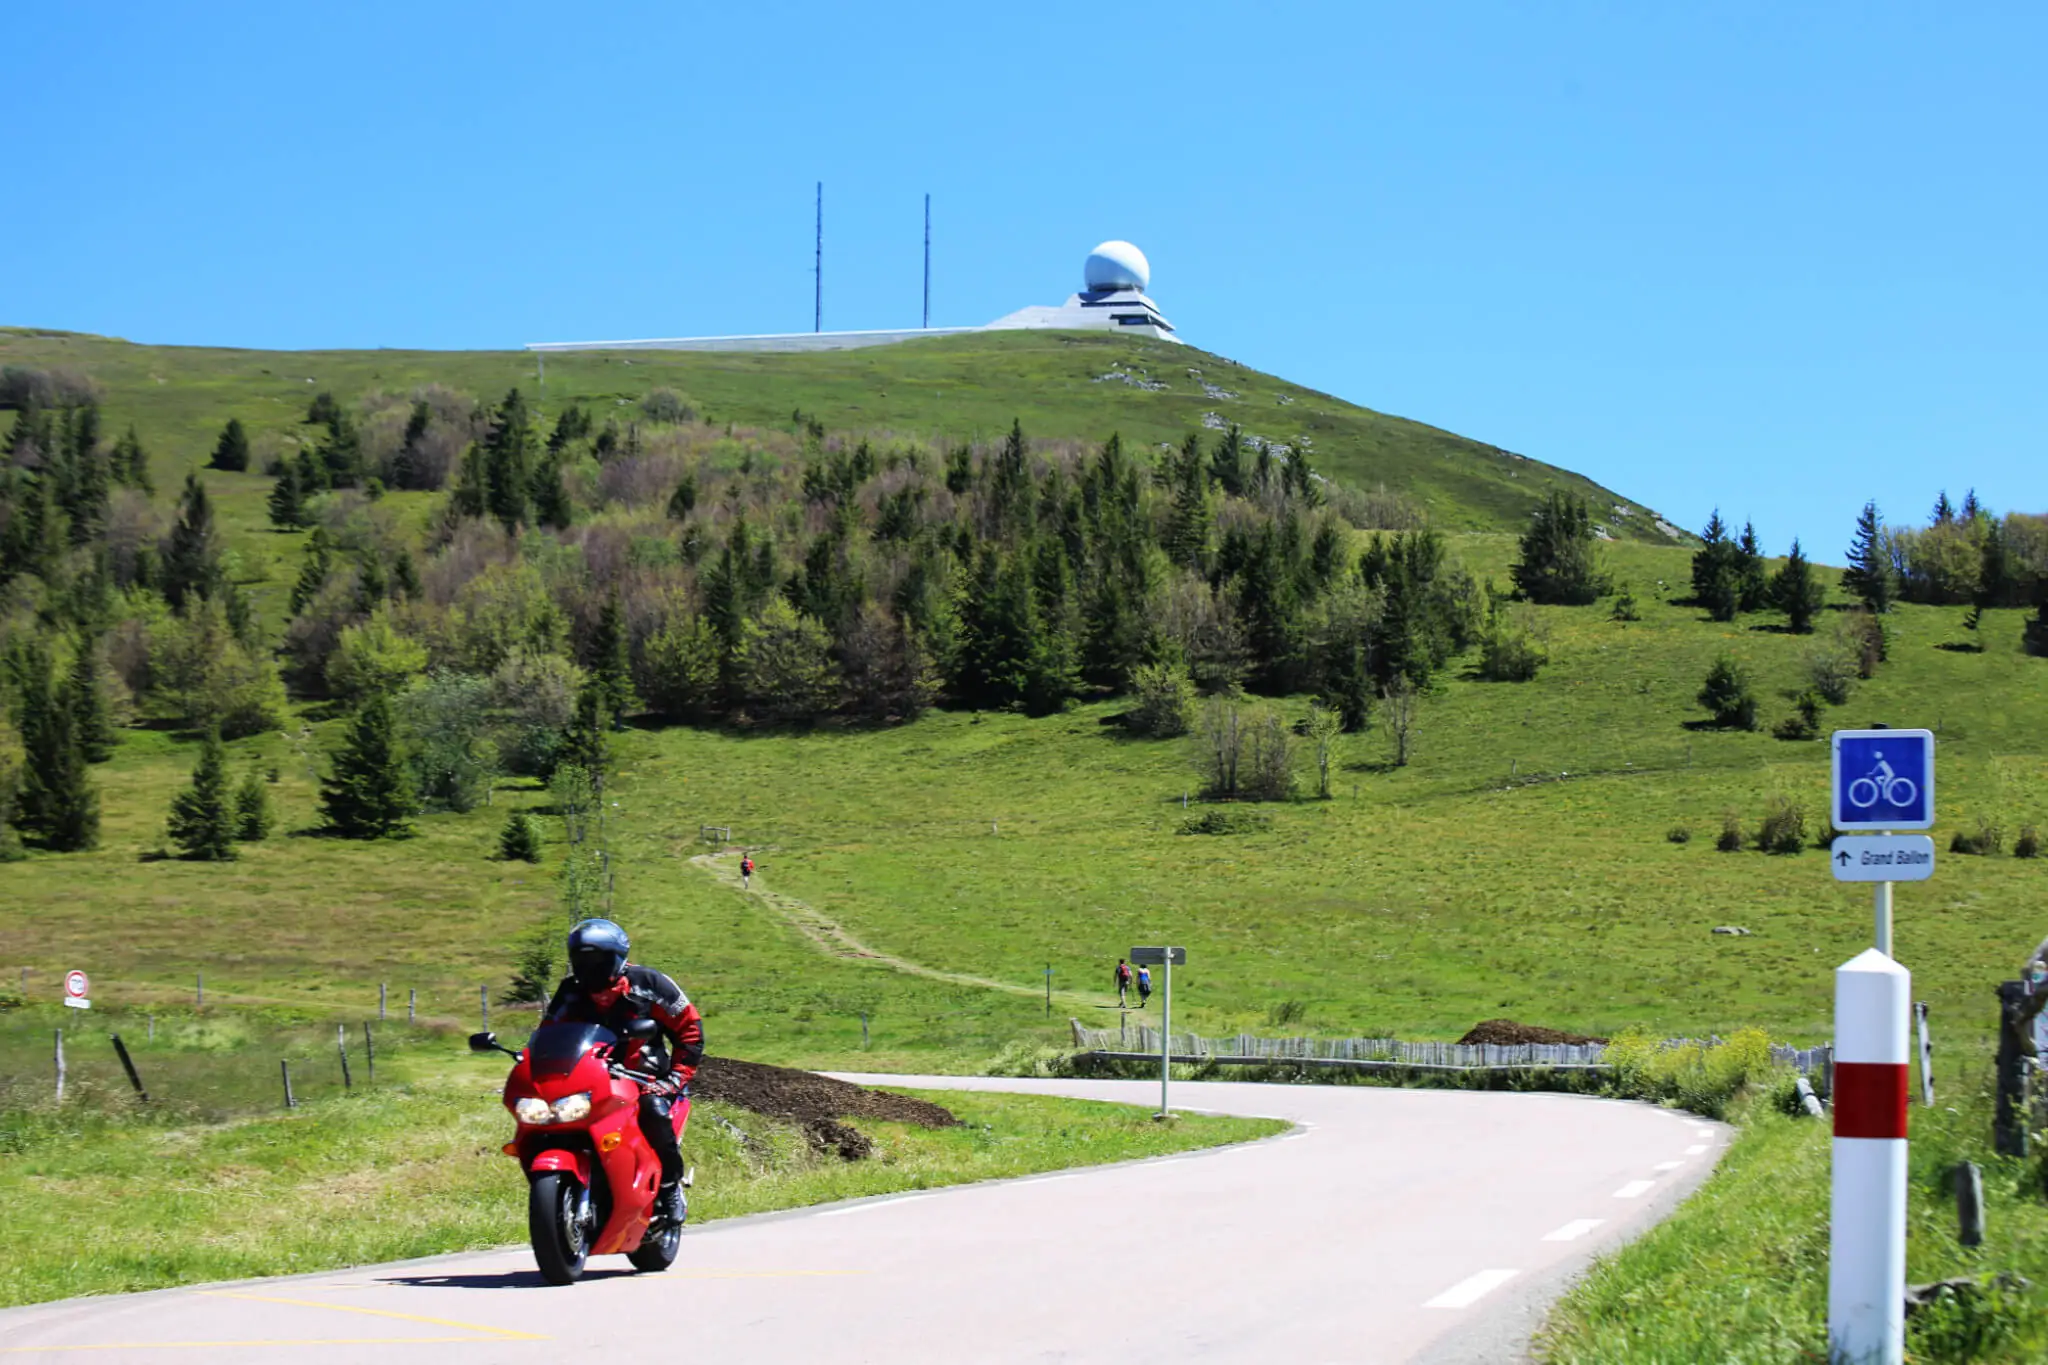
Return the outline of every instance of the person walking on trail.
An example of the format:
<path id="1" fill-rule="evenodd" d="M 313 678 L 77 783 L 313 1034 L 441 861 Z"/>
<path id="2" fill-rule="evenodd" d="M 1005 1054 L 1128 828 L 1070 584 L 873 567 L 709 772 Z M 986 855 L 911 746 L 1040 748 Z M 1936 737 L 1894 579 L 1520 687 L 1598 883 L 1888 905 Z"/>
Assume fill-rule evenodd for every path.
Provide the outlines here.
<path id="1" fill-rule="evenodd" d="M 1140 1000 L 1139 1009 L 1146 1008 L 1152 988 L 1149 966 L 1139 966 L 1136 979 Z"/>
<path id="2" fill-rule="evenodd" d="M 742 876 L 743 890 L 750 890 L 750 881 L 755 869 L 755 864 L 749 855 L 743 854 L 740 870 Z"/>
<path id="3" fill-rule="evenodd" d="M 1132 976 L 1131 970 L 1124 959 L 1120 958 L 1115 968 L 1114 982 L 1117 993 L 1119 1008 L 1127 1008 L 1129 990 Z"/>

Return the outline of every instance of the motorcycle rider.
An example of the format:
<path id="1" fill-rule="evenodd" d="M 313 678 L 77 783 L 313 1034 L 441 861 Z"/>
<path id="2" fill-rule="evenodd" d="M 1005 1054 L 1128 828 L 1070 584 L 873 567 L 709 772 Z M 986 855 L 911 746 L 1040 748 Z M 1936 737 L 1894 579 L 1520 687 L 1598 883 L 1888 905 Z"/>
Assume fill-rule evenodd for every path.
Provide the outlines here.
<path id="1" fill-rule="evenodd" d="M 567 937 L 569 975 L 558 987 L 545 1010 L 542 1021 L 593 1023 L 619 1033 L 635 1019 L 652 1018 L 660 1027 L 670 1046 L 646 1045 L 621 1059 L 627 1067 L 661 1076 L 658 1082 L 644 1084 L 637 1115 L 642 1134 L 659 1158 L 662 1174 L 656 1202 L 660 1215 L 679 1223 L 687 1216 L 681 1185 L 684 1167 L 670 1115 L 678 1103 L 687 1121 L 689 1085 L 704 1055 L 701 1015 L 673 979 L 658 970 L 626 960 L 631 942 L 623 929 L 611 920 L 595 918 L 576 923 Z"/>

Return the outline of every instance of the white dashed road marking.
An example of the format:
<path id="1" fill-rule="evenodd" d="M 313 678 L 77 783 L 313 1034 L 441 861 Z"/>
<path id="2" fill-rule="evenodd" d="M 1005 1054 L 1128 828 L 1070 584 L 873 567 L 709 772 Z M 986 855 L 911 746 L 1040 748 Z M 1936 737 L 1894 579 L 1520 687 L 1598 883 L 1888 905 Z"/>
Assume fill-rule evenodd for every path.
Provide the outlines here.
<path id="1" fill-rule="evenodd" d="M 1684 1164 L 1682 1161 L 1673 1160 L 1658 1164 L 1654 1169 L 1661 1173 L 1676 1170 Z"/>
<path id="2" fill-rule="evenodd" d="M 1620 1199 L 1629 1199 L 1638 1197 L 1650 1190 L 1654 1186 L 1655 1182 L 1651 1180 L 1638 1180 L 1629 1182 L 1615 1192 L 1613 1197 Z"/>
<path id="3" fill-rule="evenodd" d="M 1474 1275 L 1424 1303 L 1425 1308 L 1461 1309 L 1469 1306 L 1519 1274 L 1517 1269 L 1489 1269 Z"/>
<path id="4" fill-rule="evenodd" d="M 1547 1242 L 1562 1242 L 1576 1240 L 1601 1225 L 1607 1220 L 1596 1218 L 1573 1220 L 1541 1238 Z"/>
<path id="5" fill-rule="evenodd" d="M 1685 1152 L 1686 1156 L 1695 1156 L 1705 1154 L 1709 1149 L 1709 1144 L 1702 1143 L 1687 1148 Z"/>
<path id="6" fill-rule="evenodd" d="M 854 1205 L 849 1207 L 822 1211 L 817 1216 L 824 1217 L 845 1216 L 917 1201 L 932 1197 L 927 1194 L 915 1194 Z"/>

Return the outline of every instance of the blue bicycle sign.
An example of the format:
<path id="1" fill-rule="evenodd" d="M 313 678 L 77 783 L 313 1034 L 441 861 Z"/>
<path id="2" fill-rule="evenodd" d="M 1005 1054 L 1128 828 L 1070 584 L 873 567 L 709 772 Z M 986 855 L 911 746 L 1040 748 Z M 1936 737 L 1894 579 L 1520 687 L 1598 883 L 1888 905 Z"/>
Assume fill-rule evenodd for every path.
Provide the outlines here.
<path id="1" fill-rule="evenodd" d="M 1927 730 L 1846 730 L 1833 733 L 1832 817 L 1837 830 L 1893 830 L 1930 828 L 1933 823 L 1933 735 Z"/>

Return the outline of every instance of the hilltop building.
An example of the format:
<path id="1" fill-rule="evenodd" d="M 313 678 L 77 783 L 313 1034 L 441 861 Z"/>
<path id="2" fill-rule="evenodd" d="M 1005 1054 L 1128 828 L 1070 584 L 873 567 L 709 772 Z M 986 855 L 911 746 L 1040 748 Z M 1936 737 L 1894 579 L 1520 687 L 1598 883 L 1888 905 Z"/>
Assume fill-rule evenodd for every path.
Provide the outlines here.
<path id="1" fill-rule="evenodd" d="M 1020 329 L 1102 330 L 1179 341 L 1174 329 L 1147 293 L 1151 268 L 1143 252 L 1128 242 L 1113 240 L 1098 245 L 1085 259 L 1082 289 L 1058 306 L 1027 306 L 980 327 L 921 328 L 527 344 L 526 349 L 542 353 L 590 350 L 793 351 L 839 350 L 890 344 L 922 337 Z"/>

